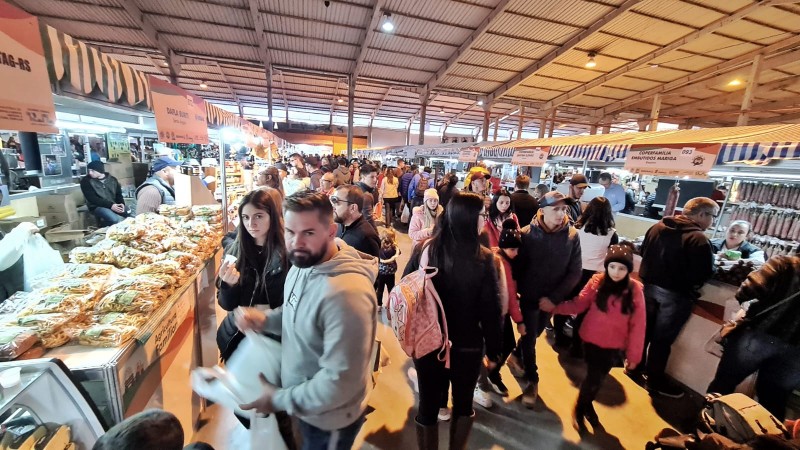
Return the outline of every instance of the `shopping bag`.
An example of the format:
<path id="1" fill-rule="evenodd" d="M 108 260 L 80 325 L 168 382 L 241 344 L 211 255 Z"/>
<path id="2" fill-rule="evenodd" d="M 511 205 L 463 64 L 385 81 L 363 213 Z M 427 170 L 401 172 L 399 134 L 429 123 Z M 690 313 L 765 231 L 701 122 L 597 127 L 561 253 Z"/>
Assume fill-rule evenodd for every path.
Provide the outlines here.
<path id="1" fill-rule="evenodd" d="M 383 218 L 383 202 L 378 202 L 380 203 L 375 204 L 373 212 L 373 218 L 377 220 L 379 220 Z M 388 223 L 387 226 L 389 225 Z"/>
<path id="2" fill-rule="evenodd" d="M 280 362 L 281 348 L 280 343 L 270 338 L 251 331 L 247 331 L 244 338 L 228 360 L 224 367 L 218 366 L 211 368 L 205 368 L 201 367 L 193 370 L 191 376 L 193 390 L 200 396 L 220 404 L 232 410 L 242 417 L 249 417 L 250 413 L 240 409 L 238 405 L 253 402 L 261 396 L 262 388 L 259 374 L 263 374 L 270 383 L 280 386 Z"/>
<path id="3" fill-rule="evenodd" d="M 24 291 L 31 291 L 34 280 L 41 276 L 58 270 L 64 268 L 65 264 L 59 252 L 51 248 L 47 241 L 39 234 L 33 234 L 28 239 L 23 248 Z"/>
<path id="4" fill-rule="evenodd" d="M 400 219 L 403 224 L 407 224 L 410 222 L 410 218 L 411 214 L 410 209 L 406 207 L 404 207 Z"/>
<path id="5" fill-rule="evenodd" d="M 257 413 L 253 410 L 249 416 L 250 422 L 249 436 L 250 440 L 250 450 L 257 450 L 266 449 L 273 450 L 288 450 L 286 445 L 280 432 L 275 414 L 270 414 L 268 417 Z"/>

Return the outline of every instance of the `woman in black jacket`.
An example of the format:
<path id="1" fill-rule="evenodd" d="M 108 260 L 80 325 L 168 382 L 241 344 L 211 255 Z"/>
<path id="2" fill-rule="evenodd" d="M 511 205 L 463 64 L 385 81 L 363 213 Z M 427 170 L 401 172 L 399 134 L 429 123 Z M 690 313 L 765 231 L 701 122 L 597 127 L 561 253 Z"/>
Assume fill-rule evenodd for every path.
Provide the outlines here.
<path id="1" fill-rule="evenodd" d="M 431 239 L 420 245 L 406 268 L 406 274 L 417 269 L 422 254 L 427 254 L 429 266 L 438 268 L 438 272 L 432 279 L 443 305 L 452 348 L 450 355 L 450 370 L 445 369 L 445 363 L 439 360 L 436 351 L 413 361 L 418 373 L 420 398 L 419 412 L 416 418 L 417 438 L 420 449 L 438 449 L 438 434 L 437 419 L 441 398 L 445 395 L 448 384 L 452 385 L 453 406 L 449 449 L 465 449 L 473 421 L 472 400 L 485 350 L 490 369 L 496 366 L 501 350 L 501 308 L 498 284 L 498 276 L 493 253 L 479 244 L 478 234 L 484 223 L 482 197 L 472 193 L 454 193 L 446 211 L 437 222 Z"/>

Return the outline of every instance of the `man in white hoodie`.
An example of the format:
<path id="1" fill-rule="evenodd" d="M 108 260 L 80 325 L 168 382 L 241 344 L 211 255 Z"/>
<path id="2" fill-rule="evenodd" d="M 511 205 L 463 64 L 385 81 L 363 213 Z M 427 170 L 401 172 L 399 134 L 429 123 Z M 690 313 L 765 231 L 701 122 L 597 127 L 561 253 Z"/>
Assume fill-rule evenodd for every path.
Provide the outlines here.
<path id="1" fill-rule="evenodd" d="M 373 286 L 377 273 L 377 258 L 363 259 L 357 251 L 340 240 L 334 240 L 337 230 L 330 201 L 324 194 L 303 191 L 287 197 L 284 203 L 285 236 L 288 256 L 292 266 L 286 278 L 283 306 L 266 314 L 251 308 L 244 309 L 237 319 L 239 330 L 253 329 L 280 335 L 282 344 L 281 361 L 281 387 L 270 385 L 262 376 L 263 394 L 256 402 L 241 406 L 243 410 L 254 409 L 265 414 L 283 410 L 298 418 L 305 449 L 350 449 L 364 421 L 363 415 L 372 386 L 371 360 L 377 325 L 376 317 L 377 301 Z"/>

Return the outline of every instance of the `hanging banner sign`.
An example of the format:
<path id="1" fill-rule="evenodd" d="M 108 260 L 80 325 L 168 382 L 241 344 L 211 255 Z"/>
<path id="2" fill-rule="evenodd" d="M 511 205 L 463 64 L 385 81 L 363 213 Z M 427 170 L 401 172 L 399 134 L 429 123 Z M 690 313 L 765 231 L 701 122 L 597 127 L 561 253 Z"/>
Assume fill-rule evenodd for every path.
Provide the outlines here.
<path id="1" fill-rule="evenodd" d="M 467 147 L 460 150 L 458 158 L 459 162 L 464 162 L 473 163 L 477 162 L 478 157 L 480 152 L 480 147 Z"/>
<path id="2" fill-rule="evenodd" d="M 722 144 L 679 144 L 675 145 L 643 146 L 639 147 L 635 145 L 628 151 L 624 168 L 630 172 L 651 175 L 697 178 L 707 178 L 709 172 L 714 164 Z"/>
<path id="3" fill-rule="evenodd" d="M 57 133 L 56 118 L 49 77 L 37 18 L 0 0 L 0 81 L 0 129 L 46 133 Z"/>
<path id="4" fill-rule="evenodd" d="M 531 148 L 518 148 L 515 150 L 511 160 L 511 164 L 514 165 L 538 167 L 542 167 L 546 161 L 549 155 L 550 147 L 533 147 Z"/>
<path id="5" fill-rule="evenodd" d="M 209 144 L 206 116 L 206 107 L 203 99 L 163 80 L 150 75 L 149 79 L 153 108 L 160 141 L 171 143 L 196 144 Z"/>

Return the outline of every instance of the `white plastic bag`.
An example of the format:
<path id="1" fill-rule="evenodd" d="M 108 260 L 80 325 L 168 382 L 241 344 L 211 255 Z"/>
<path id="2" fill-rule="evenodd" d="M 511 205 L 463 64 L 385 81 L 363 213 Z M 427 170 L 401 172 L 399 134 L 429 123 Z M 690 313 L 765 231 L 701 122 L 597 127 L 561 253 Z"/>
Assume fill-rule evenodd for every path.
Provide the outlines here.
<path id="1" fill-rule="evenodd" d="M 265 449 L 276 450 L 288 450 L 280 433 L 277 421 L 274 413 L 266 417 L 251 410 L 250 421 L 250 450 L 257 450 Z"/>
<path id="2" fill-rule="evenodd" d="M 59 252 L 51 248 L 47 241 L 39 234 L 34 234 L 28 239 L 23 248 L 24 291 L 32 291 L 32 281 L 41 275 L 55 271 L 64 268 L 65 264 Z"/>
<path id="3" fill-rule="evenodd" d="M 408 224 L 410 221 L 411 213 L 409 208 L 404 207 L 400 219 L 402 224 Z"/>

